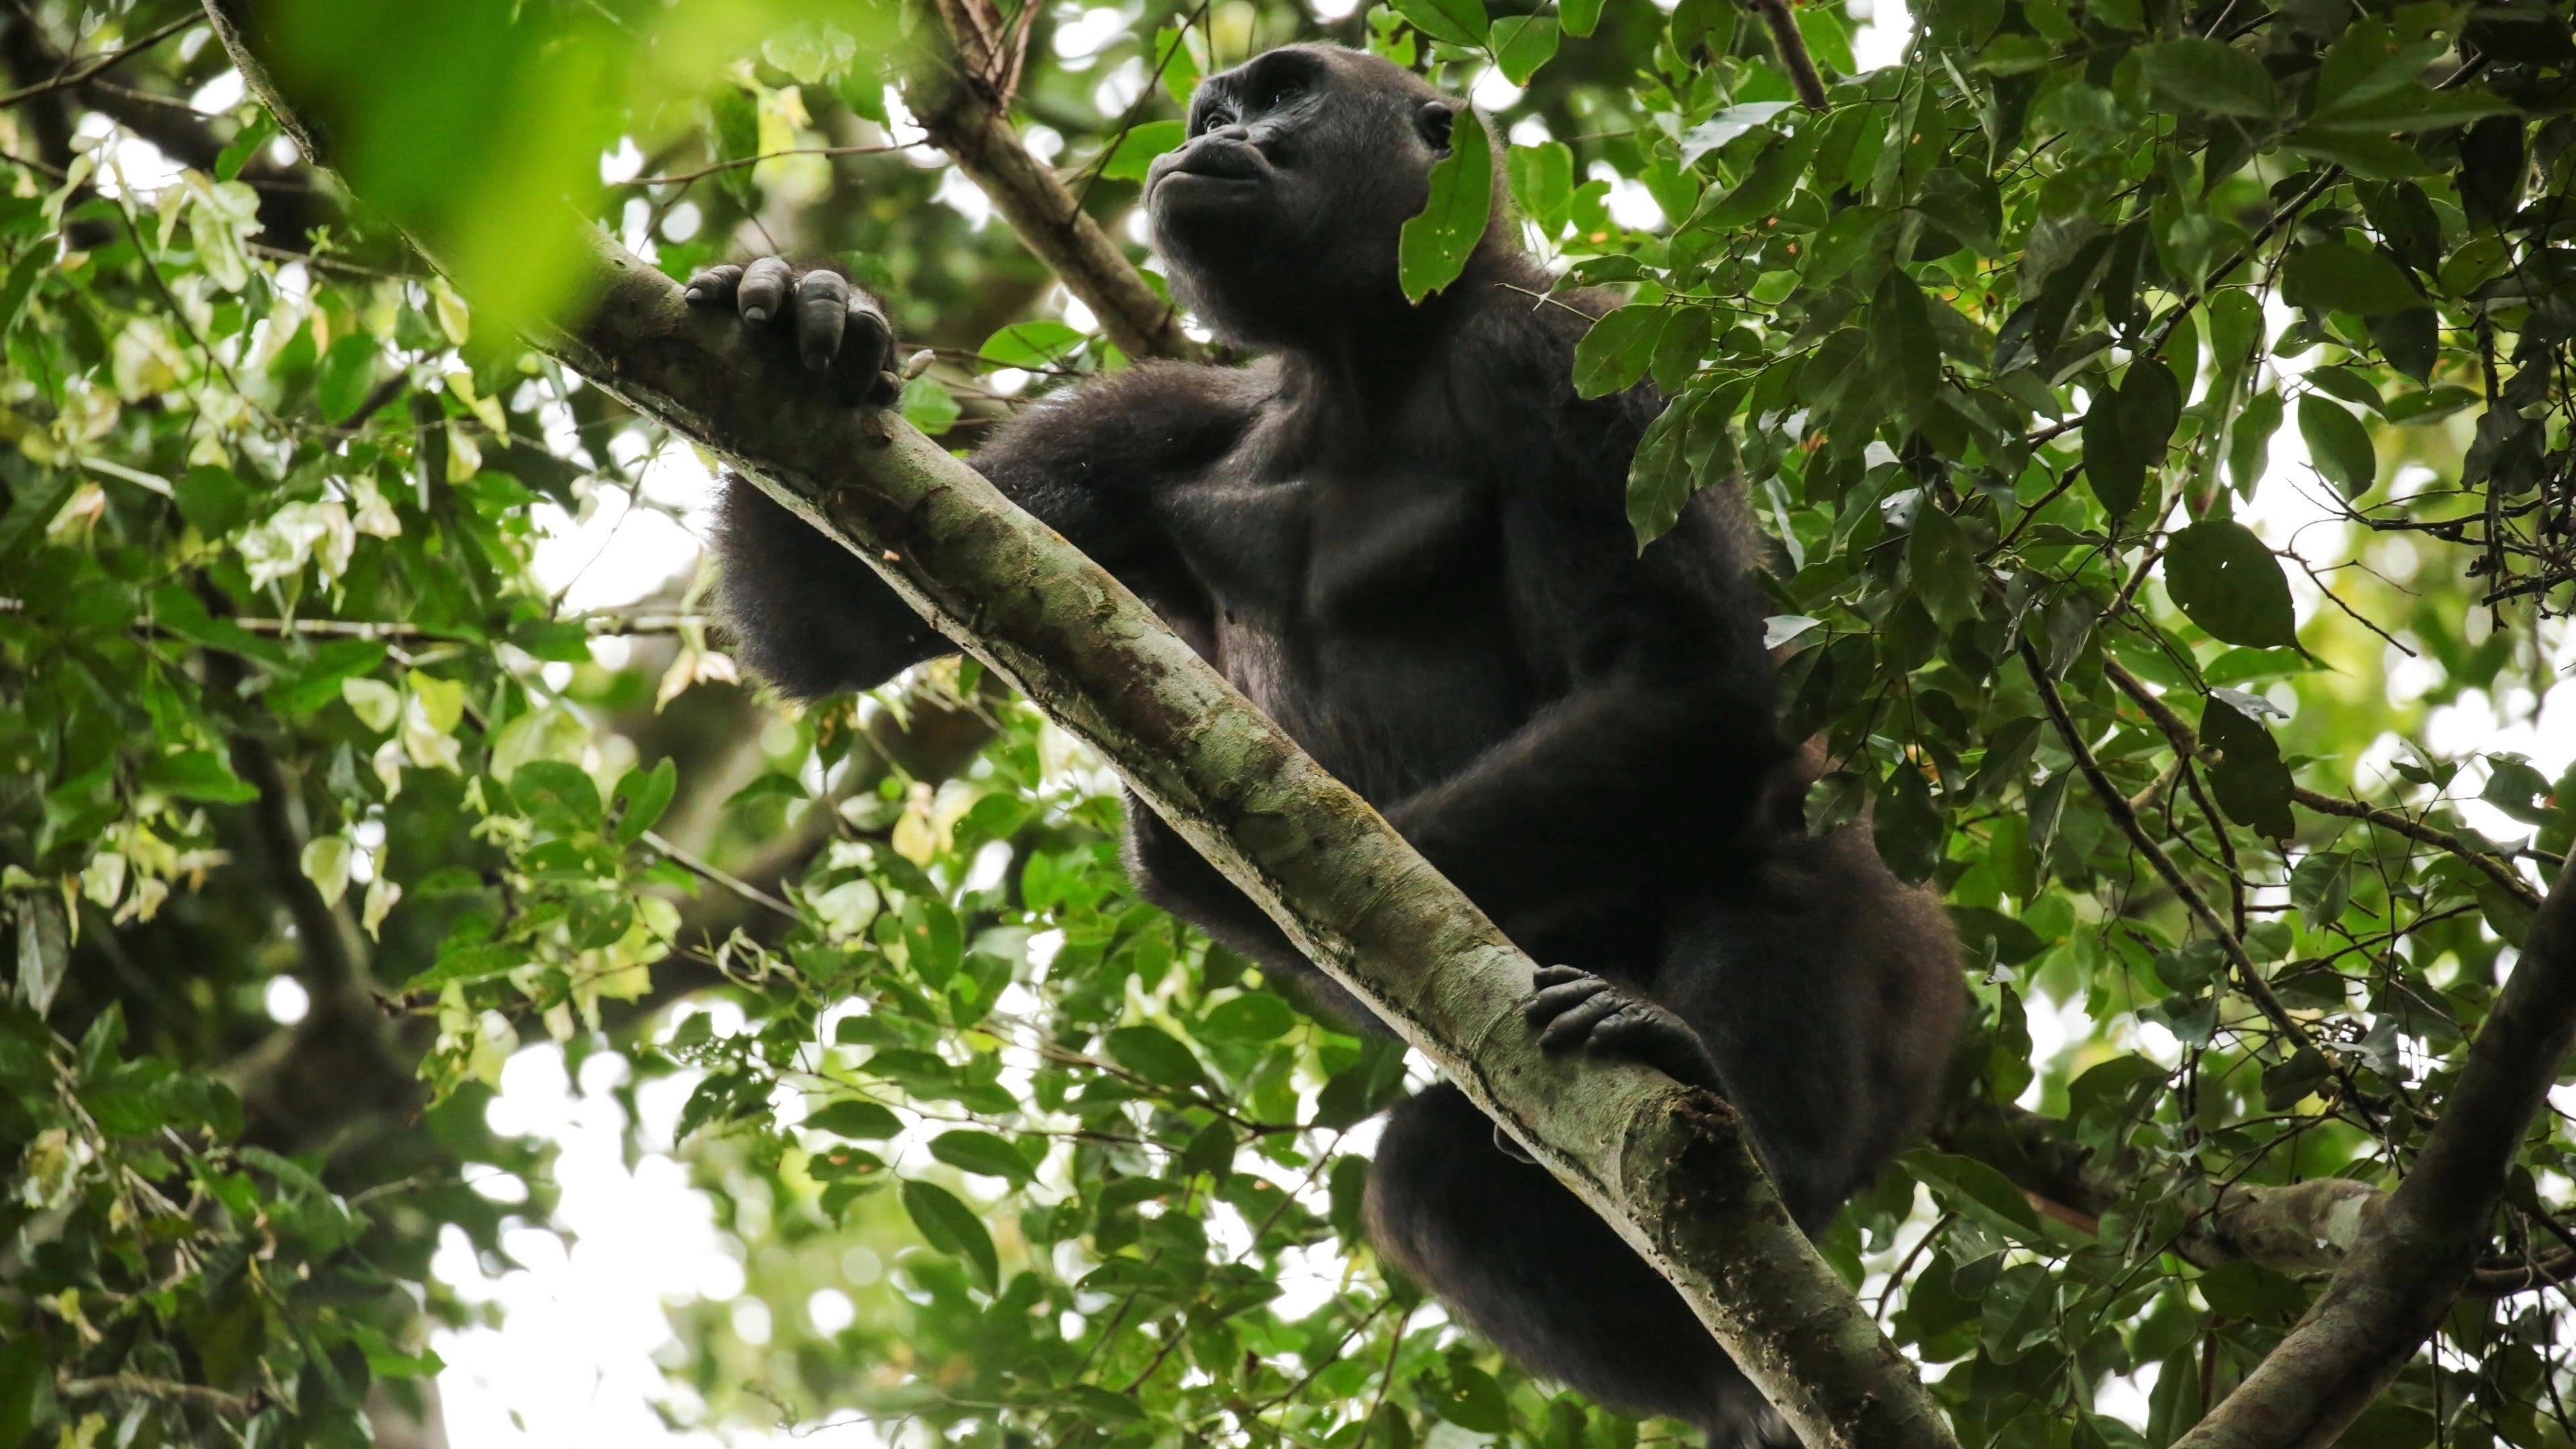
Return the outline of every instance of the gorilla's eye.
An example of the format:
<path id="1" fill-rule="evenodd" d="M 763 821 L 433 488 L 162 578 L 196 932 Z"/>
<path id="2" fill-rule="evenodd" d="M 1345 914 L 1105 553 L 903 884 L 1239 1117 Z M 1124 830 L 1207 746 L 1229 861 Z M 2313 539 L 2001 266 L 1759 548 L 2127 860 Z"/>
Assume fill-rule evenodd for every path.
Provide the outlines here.
<path id="1" fill-rule="evenodd" d="M 1267 108 L 1275 109 L 1290 103 L 1305 96 L 1310 88 L 1303 78 L 1290 77 L 1280 80 L 1271 87 Z"/>
<path id="2" fill-rule="evenodd" d="M 1201 113 L 1191 134 L 1201 134 L 1233 123 L 1235 118 L 1231 110 L 1222 106 L 1211 106 Z"/>

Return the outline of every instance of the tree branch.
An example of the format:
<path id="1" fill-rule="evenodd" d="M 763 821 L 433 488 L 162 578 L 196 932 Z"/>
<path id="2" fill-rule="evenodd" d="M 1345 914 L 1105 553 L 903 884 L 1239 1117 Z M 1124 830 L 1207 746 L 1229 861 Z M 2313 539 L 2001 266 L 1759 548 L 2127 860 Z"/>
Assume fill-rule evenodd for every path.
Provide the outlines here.
<path id="1" fill-rule="evenodd" d="M 2490 852 L 2480 851 L 2457 835 L 2395 812 L 2293 785 L 2293 800 L 2314 812 L 2367 822 L 2452 854 L 2487 875 L 2522 904 L 2537 908 L 2542 896 L 2504 861 Z M 2105 675 L 2135 702 L 2183 756 L 2214 762 L 2214 753 L 2200 745 L 2195 729 L 2140 679 L 2117 662 L 2104 659 Z"/>
<path id="2" fill-rule="evenodd" d="M 2239 989 L 2290 1043 L 2300 1049 L 2315 1050 L 2311 1036 L 2274 994 L 2236 934 L 2149 835 L 2128 800 L 2107 777 L 2070 715 L 2034 646 L 2026 638 L 2019 644 L 2019 652 L 2052 724 L 2107 813 L 2217 944 L 2229 961 Z"/>
<path id="3" fill-rule="evenodd" d="M 259 1395 L 238 1395 L 209 1387 L 127 1374 L 91 1378 L 57 1377 L 56 1390 L 64 1398 L 146 1398 L 236 1419 L 246 1419 L 259 1411 L 263 1401 Z"/>
<path id="4" fill-rule="evenodd" d="M 2284 1449 L 2329 1446 L 2408 1362 L 2470 1279 L 2513 1161 L 2576 1037 L 2576 878 L 2564 872 L 2531 924 L 2521 957 L 2470 1050 L 2457 1084 L 2409 1173 L 2301 1322 L 2231 1395 L 2178 1443 L 2177 1449 Z"/>
<path id="5" fill-rule="evenodd" d="M 1812 111 L 1822 112 L 1830 108 L 1827 88 L 1813 61 L 1788 0 L 1748 0 L 1749 5 L 1762 19 L 1773 43 L 1779 60 L 1801 102 Z"/>
<path id="6" fill-rule="evenodd" d="M 1048 168 L 1029 153 L 999 105 L 972 79 L 933 62 L 905 87 L 905 99 L 933 141 L 990 197 L 1026 247 L 1055 271 L 1070 292 L 1091 309 L 1112 342 L 1131 356 L 1206 361 L 1208 350 L 1181 330 L 1177 307 L 1150 287 L 1113 240 Z"/>
<path id="7" fill-rule="evenodd" d="M 1795 1225 L 1756 1159 L 1742 1120 L 1722 1102 L 1640 1065 L 1546 1055 L 1522 1018 L 1535 968 L 1364 801 L 1320 768 L 1125 588 L 934 442 L 889 413 L 842 408 L 792 358 L 725 319 L 688 307 L 669 278 L 595 234 L 584 301 L 538 335 L 539 345 L 663 424 L 711 449 L 877 570 L 927 619 L 1109 760 L 1149 805 L 1269 912 L 1308 955 L 1446 1073 L 1667 1278 L 1812 1449 L 1950 1449 L 1956 1443 L 1916 1372 Z M 208 0 L 219 36 L 290 133 L 302 131 L 244 39 L 234 0 Z"/>
<path id="8" fill-rule="evenodd" d="M 143 50 L 196 23 L 196 17 L 190 13 L 179 17 L 154 28 L 127 45 L 64 71 L 48 80 L 0 94 L 0 108 L 11 106 L 30 98 L 82 84 Z"/>

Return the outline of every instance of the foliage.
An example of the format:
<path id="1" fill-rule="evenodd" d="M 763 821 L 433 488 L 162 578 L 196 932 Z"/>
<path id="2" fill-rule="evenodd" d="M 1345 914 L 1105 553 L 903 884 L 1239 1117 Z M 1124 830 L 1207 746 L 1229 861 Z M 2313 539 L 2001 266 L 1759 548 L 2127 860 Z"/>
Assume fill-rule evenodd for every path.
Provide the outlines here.
<path id="1" fill-rule="evenodd" d="M 1523 1377 L 1374 1263 L 1357 1222 L 1371 1115 L 1408 1084 L 1400 1053 L 1322 1026 L 1239 961 L 1135 899 L 1116 865 L 1114 782 L 1032 710 L 955 665 L 801 713 L 746 693 L 696 611 L 703 579 L 592 611 L 539 549 L 579 516 L 664 514 L 697 461 L 516 340 L 586 209 L 672 274 L 772 243 L 844 263 L 934 355 L 903 406 L 958 444 L 1063 379 L 1126 364 L 909 127 L 900 96 L 930 22 L 851 5 L 279 4 L 280 62 L 351 146 L 352 202 L 298 163 L 176 0 L 47 0 L 1 21 L 0 204 L 0 882 L 16 990 L 0 1032 L 0 1442 L 346 1441 L 419 1430 L 428 1331 L 477 1316 L 427 1264 L 446 1230 L 497 1265 L 505 1226 L 547 1222 L 545 1145 L 493 1133 L 483 1109 L 522 1040 L 622 1063 L 632 1150 L 653 1151 L 643 1099 L 677 1083 L 683 1156 L 779 1325 L 764 1344 L 716 1300 L 672 1304 L 674 1416 L 813 1423 L 839 1415 L 964 1444 L 1228 1441 L 1403 1449 L 1436 1435 L 1613 1449 L 1657 1433 Z M 1495 147 L 1462 146 L 1405 246 L 1408 286 L 1442 286 L 1504 177 L 1529 242 L 1620 300 L 1576 356 L 1590 394 L 1650 378 L 1674 400 L 1641 448 L 1628 502 L 1647 540 L 1701 487 L 1743 475 L 1768 533 L 1790 714 L 1837 762 L 1808 802 L 1818 826 L 1863 817 L 1895 867 L 1942 890 L 1972 947 L 1980 1015 L 1943 1132 L 1846 1213 L 1823 1246 L 1927 1364 L 1969 1444 L 2165 1444 L 2277 1342 L 2313 1285 L 2196 1245 L 2220 1183 L 2395 1178 L 2447 1090 L 2574 821 L 2545 768 L 2434 727 L 2547 695 L 2569 567 L 2565 356 L 2576 321 L 2556 212 L 2569 188 L 2568 20 L 2550 7 L 1942 0 L 1895 63 L 1861 72 L 1840 12 L 1799 12 L 1832 105 L 1799 107 L 1760 27 L 1726 0 L 1658 7 L 1408 0 L 1326 23 L 1289 4 L 1139 4 L 1037 12 L 1014 109 L 1032 145 L 1119 236 L 1193 79 L 1274 41 L 1331 33 L 1494 100 Z M 2369 1444 L 2568 1444 L 2561 1321 L 2507 1271 L 2361 1426 Z M 2493 1252 L 2506 1268 L 2563 1240 L 2569 1140 L 2553 1118 L 2529 1147 Z M 2087 1199 L 1956 1124 L 2019 1100 L 2094 1154 Z M 456 252 L 462 294 L 402 248 L 397 223 Z M 846 1328 L 796 1311 L 822 1287 L 852 1300 Z M 536 1190 L 519 1204 L 465 1186 L 498 1174 Z"/>

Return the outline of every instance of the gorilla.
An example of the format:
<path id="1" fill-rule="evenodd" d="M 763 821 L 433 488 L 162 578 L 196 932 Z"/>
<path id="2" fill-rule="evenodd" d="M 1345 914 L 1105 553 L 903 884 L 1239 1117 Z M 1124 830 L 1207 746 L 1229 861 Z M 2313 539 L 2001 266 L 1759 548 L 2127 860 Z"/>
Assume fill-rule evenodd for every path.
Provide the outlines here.
<path id="1" fill-rule="evenodd" d="M 1797 1222 L 1814 1233 L 1921 1128 L 1964 1002 L 1955 938 L 1935 901 L 1891 876 L 1860 829 L 1811 838 L 1796 806 L 1813 771 L 1778 725 L 1755 532 L 1738 489 L 1704 491 L 1665 537 L 1639 551 L 1622 506 L 1631 455 L 1662 401 L 1646 386 L 1587 402 L 1570 385 L 1572 349 L 1609 299 L 1565 294 L 1514 242 L 1505 195 L 1457 282 L 1417 306 L 1398 287 L 1398 239 L 1455 127 L 1483 121 L 1392 63 L 1337 47 L 1297 44 L 1207 79 L 1193 99 L 1185 144 L 1152 164 L 1145 193 L 1154 244 L 1180 301 L 1255 363 L 1238 368 L 1148 362 L 1053 393 L 998 429 L 972 462 L 1003 491 L 1111 571 L 1333 773 L 1356 789 L 1534 959 L 1548 963 L 1529 1013 L 1547 1048 L 1624 1055 L 1719 1092 L 1741 1111 Z M 1615 1407 L 1704 1426 L 1717 1446 L 1796 1442 L 1673 1291 L 1576 1197 L 1511 1147 L 1453 1085 L 1404 1100 L 1385 1127 L 1366 1203 L 1376 1245 L 1512 1358 Z M 853 556 L 736 478 L 719 509 L 722 605 L 745 662 L 794 697 L 868 687 L 950 648 Z M 686 289 L 882 402 L 894 344 L 882 307 L 835 275 L 769 259 L 702 272 Z M 1253 904 L 1151 812 L 1130 801 L 1126 861 L 1141 892 L 1328 1006 L 1356 1013 Z"/>

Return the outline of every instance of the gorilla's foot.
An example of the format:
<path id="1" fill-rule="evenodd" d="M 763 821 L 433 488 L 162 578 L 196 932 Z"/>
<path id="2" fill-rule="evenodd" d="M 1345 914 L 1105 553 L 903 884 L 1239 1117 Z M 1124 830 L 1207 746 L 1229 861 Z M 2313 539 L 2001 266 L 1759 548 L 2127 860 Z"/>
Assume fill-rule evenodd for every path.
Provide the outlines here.
<path id="1" fill-rule="evenodd" d="M 1540 1032 L 1541 1048 L 1554 1053 L 1580 1048 L 1592 1054 L 1622 1058 L 1651 1066 L 1690 1086 L 1722 1091 L 1715 1064 L 1701 1038 L 1673 1012 L 1581 969 L 1560 965 L 1541 968 L 1534 978 L 1539 989 L 1525 1008 L 1525 1020 Z"/>

